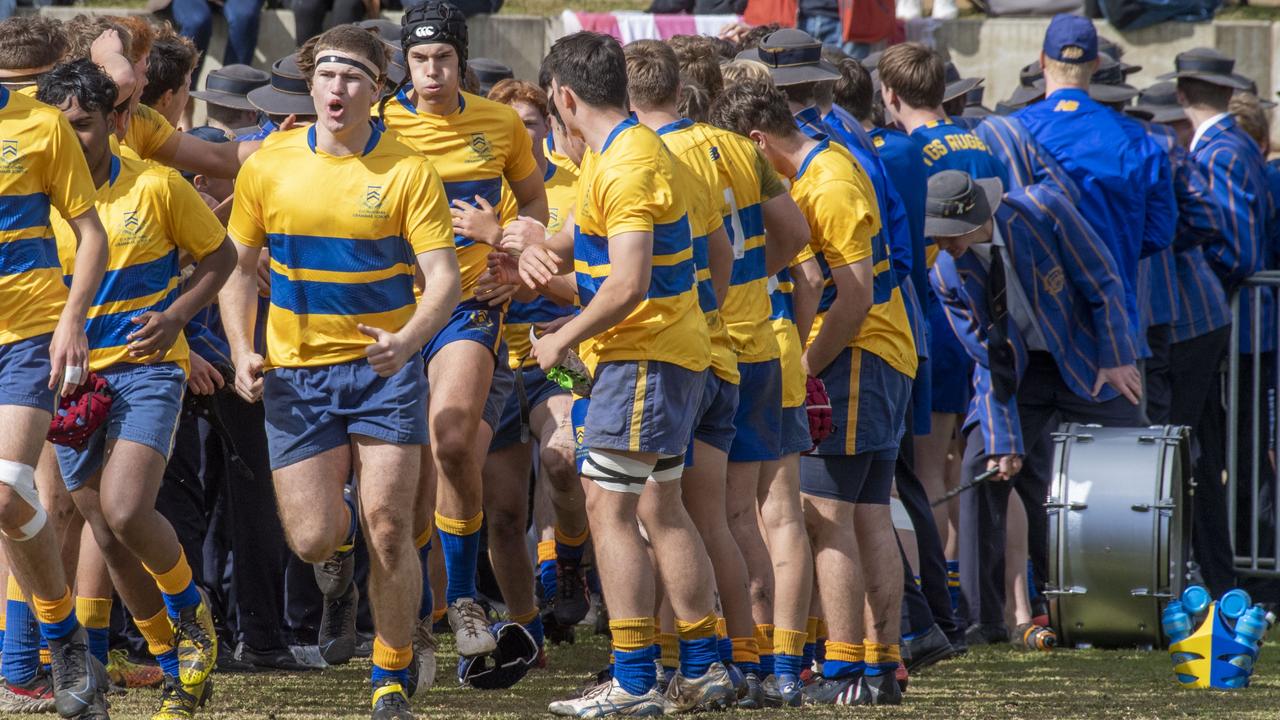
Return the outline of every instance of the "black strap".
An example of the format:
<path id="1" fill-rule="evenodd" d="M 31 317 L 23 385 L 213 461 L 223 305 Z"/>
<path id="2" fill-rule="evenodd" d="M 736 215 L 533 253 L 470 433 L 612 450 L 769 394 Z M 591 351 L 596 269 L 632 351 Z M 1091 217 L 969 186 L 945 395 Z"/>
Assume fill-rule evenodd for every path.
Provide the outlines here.
<path id="1" fill-rule="evenodd" d="M 519 405 L 520 427 L 520 443 L 527 444 L 530 440 L 530 422 L 531 410 L 523 378 L 525 358 L 521 358 L 518 367 L 514 370 L 515 376 L 515 386 Z"/>
<path id="2" fill-rule="evenodd" d="M 1001 403 L 1007 403 L 1016 391 L 1016 378 L 1014 354 L 1008 331 L 1009 314 L 1007 300 L 1007 282 L 1002 254 L 999 247 L 992 245 L 990 266 L 988 270 L 987 297 L 990 323 L 987 329 L 988 366 L 996 399 Z"/>

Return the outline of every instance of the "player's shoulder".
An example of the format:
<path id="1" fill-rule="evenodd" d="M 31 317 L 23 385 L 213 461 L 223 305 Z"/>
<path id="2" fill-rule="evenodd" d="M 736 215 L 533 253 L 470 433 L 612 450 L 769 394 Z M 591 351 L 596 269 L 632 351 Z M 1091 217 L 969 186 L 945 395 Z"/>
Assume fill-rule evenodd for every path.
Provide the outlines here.
<path id="1" fill-rule="evenodd" d="M 4 106 L 6 119 L 12 119 L 18 122 L 31 123 L 52 127 L 58 124 L 64 117 L 59 109 L 38 100 L 34 96 L 15 91 L 7 91 Z"/>
<path id="2" fill-rule="evenodd" d="M 310 125 L 286 130 L 276 130 L 263 139 L 258 149 L 246 161 L 242 169 L 252 167 L 259 171 L 278 168 L 284 170 L 284 166 L 278 165 L 282 158 L 286 158 L 292 155 L 300 155 L 305 151 L 309 151 L 307 138 Z"/>
<path id="3" fill-rule="evenodd" d="M 464 116 L 469 116 L 470 120 L 478 122 L 483 121 L 492 122 L 496 124 L 515 123 L 523 124 L 515 110 L 509 105 L 491 100 L 482 96 L 464 92 L 460 93 Z"/>

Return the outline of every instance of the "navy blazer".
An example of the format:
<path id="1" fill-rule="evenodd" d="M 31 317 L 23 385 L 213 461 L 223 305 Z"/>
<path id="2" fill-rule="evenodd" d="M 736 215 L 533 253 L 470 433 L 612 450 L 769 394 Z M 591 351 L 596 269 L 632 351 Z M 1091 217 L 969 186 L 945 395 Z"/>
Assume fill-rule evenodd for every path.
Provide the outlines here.
<path id="1" fill-rule="evenodd" d="M 1095 399 L 1091 394 L 1099 369 L 1134 364 L 1137 351 L 1125 307 L 1125 290 L 1114 258 L 1083 217 L 1057 191 L 1038 183 L 1007 194 L 994 216 L 1011 261 L 1008 273 L 1015 274 L 1028 298 L 1034 316 L 1066 385 L 1083 400 L 1106 401 L 1119 394 L 1108 385 Z M 1003 405 L 995 399 L 988 367 L 985 330 L 990 321 L 987 309 L 987 270 L 973 251 L 956 258 L 940 252 L 930 278 L 954 331 L 975 361 L 974 393 L 965 427 L 980 424 L 987 454 L 1024 453 L 1015 397 Z M 1029 362 L 1026 345 L 1011 318 L 1008 337 L 1015 351 L 1015 371 L 1020 380 Z"/>

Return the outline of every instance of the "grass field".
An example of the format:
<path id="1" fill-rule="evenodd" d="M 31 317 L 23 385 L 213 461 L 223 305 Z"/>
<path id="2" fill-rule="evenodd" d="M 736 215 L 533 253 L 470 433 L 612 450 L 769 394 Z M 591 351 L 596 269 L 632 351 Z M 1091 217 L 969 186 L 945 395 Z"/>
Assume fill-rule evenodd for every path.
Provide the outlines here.
<path id="1" fill-rule="evenodd" d="M 735 717 L 862 717 L 946 719 L 1155 718 L 1213 717 L 1233 720 L 1274 719 L 1280 712 L 1280 650 L 1265 646 L 1251 688 L 1230 692 L 1185 690 L 1174 682 L 1167 653 L 1089 650 L 1030 653 L 1004 647 L 975 649 L 967 656 L 929 668 L 913 678 L 903 706 L 896 708 L 807 708 L 803 710 L 732 713 Z M 201 716 L 213 719 L 280 720 L 368 718 L 367 660 L 320 673 L 218 675 L 214 698 Z M 418 717 L 456 720 L 545 716 L 547 702 L 573 693 L 606 659 L 604 640 L 580 635 L 580 644 L 552 648 L 548 670 L 534 671 L 512 690 L 484 692 L 457 687 L 447 637 L 442 648 L 437 687 L 413 701 Z M 115 720 L 149 719 L 158 701 L 158 691 L 136 691 L 113 699 L 112 716 Z"/>

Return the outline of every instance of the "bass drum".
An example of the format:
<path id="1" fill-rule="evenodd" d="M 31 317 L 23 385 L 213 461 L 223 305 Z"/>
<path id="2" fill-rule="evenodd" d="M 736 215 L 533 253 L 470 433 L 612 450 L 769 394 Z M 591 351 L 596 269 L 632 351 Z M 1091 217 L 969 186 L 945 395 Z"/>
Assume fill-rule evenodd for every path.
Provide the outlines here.
<path id="1" fill-rule="evenodd" d="M 1181 594 L 1187 579 L 1191 530 L 1191 486 L 1188 429 L 1183 427 L 1113 428 L 1072 423 L 1063 425 L 1053 436 L 1055 443 L 1054 473 L 1047 502 L 1049 566 L 1045 594 L 1049 601 L 1051 623 L 1062 645 L 1107 647 L 1164 646 L 1160 618 L 1164 603 Z"/>

